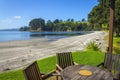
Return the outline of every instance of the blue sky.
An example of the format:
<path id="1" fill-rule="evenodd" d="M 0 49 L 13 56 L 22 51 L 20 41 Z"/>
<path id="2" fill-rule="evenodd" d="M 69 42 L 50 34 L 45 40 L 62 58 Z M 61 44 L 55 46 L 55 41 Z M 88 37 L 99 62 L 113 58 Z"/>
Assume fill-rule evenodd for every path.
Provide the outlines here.
<path id="1" fill-rule="evenodd" d="M 58 18 L 58 19 L 67 20 L 68 18 L 72 18 L 77 21 L 82 19 L 85 18 L 87 20 L 88 13 L 91 11 L 94 6 L 98 4 L 97 0 L 0 0 L 0 29 L 5 29 L 16 28 L 20 28 L 22 26 L 28 26 L 30 20 L 34 19 L 35 18 L 41 18 L 45 19 L 45 21 L 49 20 L 53 20 L 52 21 Z"/>

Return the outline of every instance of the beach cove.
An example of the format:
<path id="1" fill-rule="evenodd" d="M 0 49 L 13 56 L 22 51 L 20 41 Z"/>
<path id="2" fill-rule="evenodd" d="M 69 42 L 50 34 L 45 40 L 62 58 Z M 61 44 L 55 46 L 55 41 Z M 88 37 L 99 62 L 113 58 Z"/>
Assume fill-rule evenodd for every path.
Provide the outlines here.
<path id="1" fill-rule="evenodd" d="M 27 65 L 31 63 L 33 61 L 38 60 L 36 59 L 41 59 L 46 57 L 55 55 L 56 53 L 63 52 L 78 51 L 85 50 L 85 48 L 87 44 L 88 43 L 93 40 L 96 40 L 99 44 L 100 42 L 100 45 L 102 49 L 102 51 L 105 51 L 107 46 L 107 43 L 104 38 L 107 34 L 106 32 L 99 31 L 95 31 L 95 32 L 88 34 L 77 36 L 75 36 L 67 38 L 60 39 L 53 41 L 48 41 L 48 39 L 42 38 L 26 40 L 11 41 L 7 42 L 0 42 L 0 72 L 11 70 L 15 69 L 22 68 Z"/>

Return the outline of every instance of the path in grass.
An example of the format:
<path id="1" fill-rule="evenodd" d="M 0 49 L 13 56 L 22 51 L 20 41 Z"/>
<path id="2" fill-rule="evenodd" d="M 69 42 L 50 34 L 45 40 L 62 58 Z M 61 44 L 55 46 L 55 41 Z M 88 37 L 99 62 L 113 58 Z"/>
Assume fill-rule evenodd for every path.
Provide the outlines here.
<path id="1" fill-rule="evenodd" d="M 79 36 L 69 37 L 71 38 L 60 39 L 56 41 L 50 42 L 46 41 L 48 40 L 42 39 L 43 40 L 39 39 L 35 39 L 23 41 L 15 41 L 3 43 L 0 43 L 1 48 L 0 49 L 1 52 L 0 53 L 1 57 L 0 55 L 0 71 L 4 71 L 18 68 L 23 67 L 35 60 L 37 59 L 41 59 L 49 56 L 55 55 L 55 53 L 62 52 L 75 51 L 80 50 L 84 50 L 87 43 L 91 41 L 91 40 L 95 40 L 101 43 L 102 48 L 105 49 L 105 47 L 103 47 L 105 43 L 104 36 L 107 34 L 104 32 L 100 32 L 99 31 L 89 34 Z"/>

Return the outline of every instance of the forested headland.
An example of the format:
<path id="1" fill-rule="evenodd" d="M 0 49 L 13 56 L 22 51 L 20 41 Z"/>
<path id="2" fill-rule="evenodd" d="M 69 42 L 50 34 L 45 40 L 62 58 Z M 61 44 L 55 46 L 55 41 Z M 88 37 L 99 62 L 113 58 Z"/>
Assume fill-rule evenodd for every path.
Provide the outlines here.
<path id="1" fill-rule="evenodd" d="M 51 20 L 45 21 L 45 20 L 41 18 L 37 18 L 32 20 L 29 22 L 29 27 L 25 26 L 20 28 L 21 31 L 27 31 L 25 30 L 34 31 L 73 31 L 88 30 L 92 30 L 92 28 L 90 26 L 89 22 L 85 22 L 87 21 L 84 19 L 83 19 L 80 21 L 74 21 L 74 19 L 70 19 L 64 20 L 64 21 L 60 19 L 56 19 L 52 21 Z"/>
<path id="2" fill-rule="evenodd" d="M 86 21 L 84 18 L 80 21 L 76 21 L 73 19 L 61 20 L 63 19 L 56 19 L 52 21 L 51 20 L 45 21 L 45 20 L 41 18 L 37 18 L 33 19 L 29 22 L 29 26 L 24 26 L 20 28 L 20 31 L 33 31 L 31 32 L 36 31 L 84 31 L 99 30 L 108 30 L 109 28 L 109 22 L 110 10 L 109 6 L 110 4 L 110 0 L 98 0 L 99 2 L 99 4 L 94 7 L 88 15 L 88 19 Z M 116 1 L 115 8 L 115 20 L 114 31 L 117 36 L 120 36 L 120 21 L 119 23 L 120 19 L 120 0 L 114 0 Z"/>

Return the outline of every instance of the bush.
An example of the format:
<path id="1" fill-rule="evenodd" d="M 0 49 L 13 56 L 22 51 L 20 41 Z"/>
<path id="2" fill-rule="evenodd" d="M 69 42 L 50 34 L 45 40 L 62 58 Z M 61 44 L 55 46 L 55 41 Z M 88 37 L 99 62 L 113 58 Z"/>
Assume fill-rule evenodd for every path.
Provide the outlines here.
<path id="1" fill-rule="evenodd" d="M 86 48 L 87 50 L 100 51 L 99 45 L 94 41 L 92 41 L 89 43 L 88 44 Z"/>

